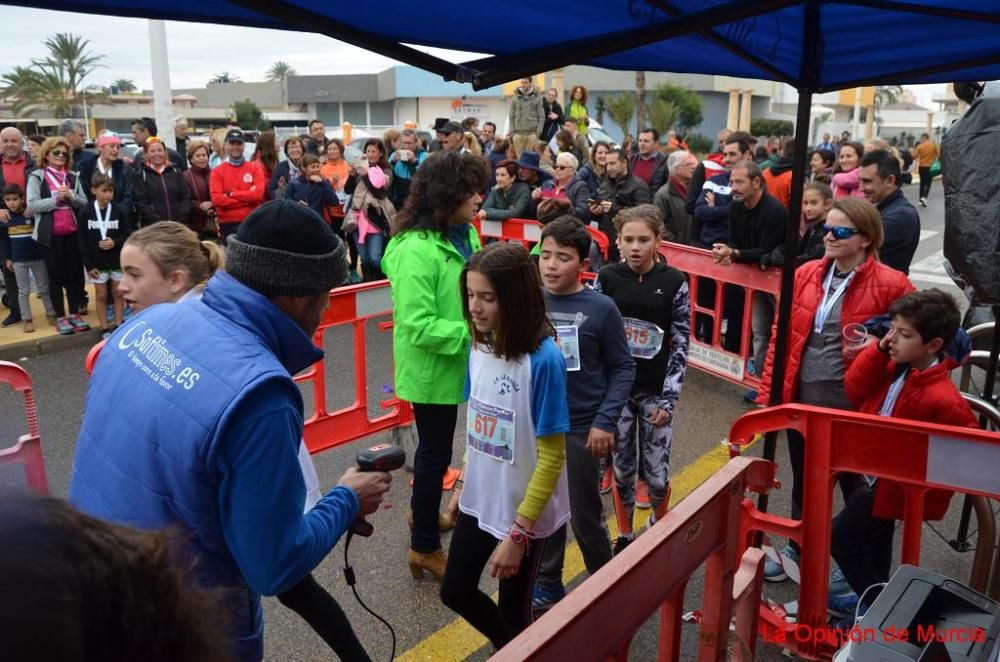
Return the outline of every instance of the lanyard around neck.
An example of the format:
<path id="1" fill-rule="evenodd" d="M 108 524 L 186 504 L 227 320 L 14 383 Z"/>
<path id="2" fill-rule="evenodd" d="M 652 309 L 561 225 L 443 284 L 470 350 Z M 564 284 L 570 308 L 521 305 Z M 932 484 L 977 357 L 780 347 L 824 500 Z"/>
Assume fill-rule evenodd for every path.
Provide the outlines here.
<path id="1" fill-rule="evenodd" d="M 98 203 L 95 199 L 94 206 L 96 216 L 96 220 L 101 236 L 102 241 L 107 239 L 107 233 L 109 226 L 111 217 L 112 207 L 110 203 L 107 206 L 106 211 L 103 217 Z"/>
<path id="2" fill-rule="evenodd" d="M 849 284 L 855 275 L 857 271 L 852 271 L 837 288 L 831 296 L 829 291 L 831 286 L 836 267 L 835 263 L 832 263 L 829 271 L 823 282 L 823 297 L 814 319 L 814 332 L 821 333 L 824 325 L 830 313 L 838 301 L 845 293 Z"/>

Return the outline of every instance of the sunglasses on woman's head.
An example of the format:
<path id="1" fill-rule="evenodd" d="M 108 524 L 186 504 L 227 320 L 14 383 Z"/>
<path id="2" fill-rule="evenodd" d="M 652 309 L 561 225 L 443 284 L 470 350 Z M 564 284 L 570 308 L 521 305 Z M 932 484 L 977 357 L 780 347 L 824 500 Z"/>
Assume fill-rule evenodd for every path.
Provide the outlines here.
<path id="1" fill-rule="evenodd" d="M 833 226 L 824 224 L 822 227 L 823 234 L 831 233 L 836 240 L 844 240 L 861 233 L 856 229 L 844 226 Z"/>

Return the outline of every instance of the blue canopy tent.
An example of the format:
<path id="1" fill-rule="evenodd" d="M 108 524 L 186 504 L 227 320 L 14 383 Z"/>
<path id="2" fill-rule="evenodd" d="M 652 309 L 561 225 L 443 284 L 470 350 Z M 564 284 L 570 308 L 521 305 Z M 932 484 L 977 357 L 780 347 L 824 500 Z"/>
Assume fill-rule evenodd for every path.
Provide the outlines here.
<path id="1" fill-rule="evenodd" d="M 559 8 L 549 0 L 515 0 L 504 4 L 470 8 L 467 0 L 383 0 L 372 5 L 288 0 L 40 0 L 5 4 L 98 14 L 226 24 L 321 33 L 480 89 L 572 63 L 617 69 L 716 74 L 782 81 L 799 89 L 791 209 L 801 205 L 812 94 L 863 85 L 1000 79 L 1000 4 L 995 0 L 579 0 Z M 783 383 L 794 268 L 791 262 L 784 267 L 773 380 Z M 458 64 L 427 54 L 406 44 L 493 53 L 490 57 Z M 482 12 L 496 10 L 502 29 L 484 37 Z M 792 217 L 787 235 L 786 254 L 795 254 L 799 219 Z M 774 436 L 765 443 L 765 456 L 774 457 Z M 771 390 L 772 404 L 779 404 L 781 388 Z"/>

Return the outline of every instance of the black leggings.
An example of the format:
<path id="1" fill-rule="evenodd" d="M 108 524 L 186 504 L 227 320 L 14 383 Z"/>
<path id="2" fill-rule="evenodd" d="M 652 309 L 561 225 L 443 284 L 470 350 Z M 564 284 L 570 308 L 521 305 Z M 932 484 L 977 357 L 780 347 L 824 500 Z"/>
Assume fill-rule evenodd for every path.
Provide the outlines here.
<path id="1" fill-rule="evenodd" d="M 919 184 L 919 198 L 923 199 L 928 197 L 930 193 L 933 180 L 930 172 L 931 168 L 929 167 L 919 167 L 918 169 L 920 181 Z"/>
<path id="2" fill-rule="evenodd" d="M 451 460 L 458 410 L 458 405 L 445 405 L 412 403 L 418 438 L 418 444 L 414 455 L 413 486 L 411 501 L 411 509 L 413 513 L 413 525 L 411 533 L 411 548 L 418 553 L 431 553 L 441 548 L 438 517 L 441 499 L 443 478 Z"/>
<path id="3" fill-rule="evenodd" d="M 532 620 L 532 593 L 542 556 L 543 540 L 531 540 L 516 576 L 499 580 L 499 602 L 495 603 L 488 595 L 479 589 L 481 575 L 499 541 L 491 534 L 480 529 L 477 518 L 460 512 L 451 540 L 447 565 L 440 593 L 443 603 L 461 616 L 487 638 L 498 651 L 528 626 Z"/>
<path id="4" fill-rule="evenodd" d="M 295 586 L 277 596 L 281 604 L 299 614 L 322 639 L 330 646 L 340 659 L 346 662 L 370 662 L 370 658 L 357 638 L 345 613 L 333 597 L 309 574 Z"/>
<path id="5" fill-rule="evenodd" d="M 50 246 L 40 246 L 48 275 L 50 298 L 57 316 L 62 317 L 78 314 L 84 295 L 84 283 L 83 266 L 76 233 L 69 235 L 52 235 Z M 67 312 L 66 302 L 69 307 Z M 98 313 L 104 314 L 103 310 Z"/>

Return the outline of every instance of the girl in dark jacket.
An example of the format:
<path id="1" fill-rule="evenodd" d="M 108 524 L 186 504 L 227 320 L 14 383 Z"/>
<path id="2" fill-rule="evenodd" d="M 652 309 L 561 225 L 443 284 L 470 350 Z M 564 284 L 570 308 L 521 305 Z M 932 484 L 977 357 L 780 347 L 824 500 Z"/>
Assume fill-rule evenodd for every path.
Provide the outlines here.
<path id="1" fill-rule="evenodd" d="M 209 166 L 210 150 L 208 143 L 200 143 L 196 142 L 190 144 L 187 151 L 190 165 L 188 170 L 184 172 L 184 179 L 187 186 L 191 202 L 187 225 L 198 234 L 201 240 L 218 239 L 218 229 L 214 207 L 211 201 L 209 185 L 209 179 L 211 170 Z"/>
<path id="2" fill-rule="evenodd" d="M 182 173 L 167 160 L 167 155 L 163 142 L 157 137 L 152 137 L 146 142 L 144 162 L 134 183 L 135 205 L 140 227 L 145 227 L 161 220 L 170 220 L 187 224 L 190 212 L 190 194 Z"/>

